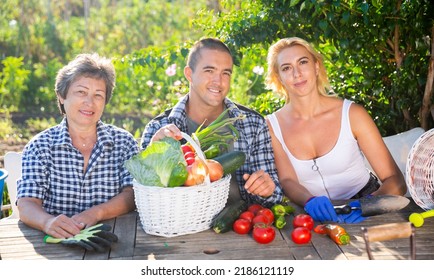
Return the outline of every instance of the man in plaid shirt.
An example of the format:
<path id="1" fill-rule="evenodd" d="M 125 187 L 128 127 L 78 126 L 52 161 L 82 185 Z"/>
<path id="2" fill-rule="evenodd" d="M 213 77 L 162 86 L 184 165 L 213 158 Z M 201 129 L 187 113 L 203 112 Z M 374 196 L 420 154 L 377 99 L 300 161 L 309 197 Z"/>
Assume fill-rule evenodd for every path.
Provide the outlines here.
<path id="1" fill-rule="evenodd" d="M 190 52 L 184 74 L 190 84 L 190 92 L 185 96 L 172 108 L 164 112 L 149 122 L 143 134 L 141 146 L 144 150 L 151 142 L 167 137 L 182 138 L 180 131 L 190 134 L 196 130 L 198 126 L 205 121 L 204 126 L 208 125 L 218 117 L 225 109 L 230 108 L 228 117 L 234 117 L 244 113 L 246 119 L 236 121 L 234 125 L 239 133 L 239 138 L 233 144 L 233 150 L 238 150 L 246 153 L 246 163 L 236 171 L 236 178 L 238 189 L 234 191 L 231 184 L 230 200 L 245 199 L 249 204 L 256 203 L 268 207 L 281 202 L 283 195 L 277 176 L 269 132 L 267 125 L 264 119 L 259 113 L 240 105 L 234 103 L 226 97 L 230 88 L 230 83 L 233 66 L 233 59 L 230 51 L 225 44 L 216 39 L 208 38 L 197 41 Z"/>

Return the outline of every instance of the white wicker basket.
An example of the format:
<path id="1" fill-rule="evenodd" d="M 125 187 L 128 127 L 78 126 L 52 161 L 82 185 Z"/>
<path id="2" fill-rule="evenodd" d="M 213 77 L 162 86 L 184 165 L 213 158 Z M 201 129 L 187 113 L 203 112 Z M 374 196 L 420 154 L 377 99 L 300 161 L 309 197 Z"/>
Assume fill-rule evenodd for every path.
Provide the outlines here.
<path id="1" fill-rule="evenodd" d="M 214 218 L 226 205 L 229 194 L 231 175 L 229 174 L 217 181 L 210 183 L 209 176 L 204 184 L 195 186 L 167 188 L 154 186 L 145 186 L 134 181 L 133 186 L 135 197 L 135 202 L 142 226 L 146 233 L 159 236 L 170 237 L 194 233 L 209 229 L 211 226 Z M 198 145 L 187 135 L 183 133 L 183 137 L 189 141 L 195 149 L 199 157 L 204 158 L 204 156 Z"/>
<path id="2" fill-rule="evenodd" d="M 406 168 L 406 182 L 409 189 L 409 192 L 415 203 L 425 210 L 434 209 L 434 129 L 431 129 L 422 134 L 413 145 L 408 156 Z"/>

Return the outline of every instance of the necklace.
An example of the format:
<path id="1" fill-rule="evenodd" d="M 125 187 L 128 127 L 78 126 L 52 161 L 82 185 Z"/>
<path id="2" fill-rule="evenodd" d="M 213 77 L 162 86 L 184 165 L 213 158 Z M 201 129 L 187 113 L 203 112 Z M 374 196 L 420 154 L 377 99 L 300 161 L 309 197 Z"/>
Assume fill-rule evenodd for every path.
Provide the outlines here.
<path id="1" fill-rule="evenodd" d="M 95 141 L 86 141 L 88 142 L 84 142 L 81 144 L 77 144 L 79 145 L 83 147 L 83 148 L 89 146 L 94 145 Z"/>
<path id="2" fill-rule="evenodd" d="M 84 148 L 93 146 L 96 142 L 97 138 L 95 134 L 95 136 L 87 136 L 89 137 L 81 136 L 71 136 L 73 144 L 78 148 L 79 147 Z"/>
<path id="3" fill-rule="evenodd" d="M 94 142 L 90 142 L 88 143 L 83 143 L 82 146 L 83 147 L 89 146 L 94 144 Z"/>

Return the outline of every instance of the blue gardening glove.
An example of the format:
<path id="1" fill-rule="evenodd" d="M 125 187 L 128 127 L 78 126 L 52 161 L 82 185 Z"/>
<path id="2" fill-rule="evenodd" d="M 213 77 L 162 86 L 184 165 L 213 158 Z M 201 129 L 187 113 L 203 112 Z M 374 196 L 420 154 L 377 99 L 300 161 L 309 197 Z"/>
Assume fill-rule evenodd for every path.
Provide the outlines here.
<path id="1" fill-rule="evenodd" d="M 333 206 L 331 202 L 327 197 L 323 196 L 318 196 L 320 197 L 314 197 L 308 200 L 306 204 L 305 205 L 304 209 L 314 220 L 322 222 L 327 221 L 338 222 L 338 217 Z"/>
<path id="2" fill-rule="evenodd" d="M 338 217 L 338 221 L 341 223 L 345 223 L 350 224 L 355 223 L 359 223 L 365 220 L 366 218 L 362 216 L 361 205 L 359 200 L 356 200 L 349 203 L 349 206 L 358 208 L 360 209 L 353 210 L 348 214 L 339 214 Z"/>

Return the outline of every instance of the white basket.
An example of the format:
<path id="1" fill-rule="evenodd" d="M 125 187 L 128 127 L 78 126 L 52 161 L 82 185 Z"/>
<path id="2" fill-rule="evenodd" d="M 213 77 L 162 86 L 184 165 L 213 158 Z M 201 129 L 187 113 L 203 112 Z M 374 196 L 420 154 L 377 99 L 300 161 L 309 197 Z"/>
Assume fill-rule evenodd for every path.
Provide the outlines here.
<path id="1" fill-rule="evenodd" d="M 417 205 L 426 210 L 434 209 L 434 129 L 431 129 L 421 135 L 412 146 L 407 159 L 406 172 L 406 182 L 411 196 Z"/>
<path id="2" fill-rule="evenodd" d="M 225 206 L 228 200 L 231 176 L 232 175 L 228 174 L 219 180 L 211 183 L 209 181 L 209 176 L 207 176 L 205 183 L 201 185 L 185 187 L 177 187 L 169 188 L 153 186 L 144 186 L 135 181 L 133 182 L 133 186 L 135 197 L 135 202 L 142 226 L 146 233 L 159 236 L 170 237 L 194 233 L 209 229 L 211 226 L 214 218 Z M 183 137 L 192 144 L 200 158 L 204 159 L 204 155 L 196 143 L 187 135 L 183 133 Z"/>
<path id="3" fill-rule="evenodd" d="M 167 188 L 151 186 L 144 186 L 135 182 L 133 184 L 136 204 L 142 226 L 145 232 L 149 234 L 161 236 L 170 237 L 194 233 L 209 229 L 211 227 L 213 219 L 225 206 L 228 198 L 230 181 L 230 174 L 217 181 L 213 182 L 209 185 L 204 184 L 199 186 L 183 187 Z"/>

